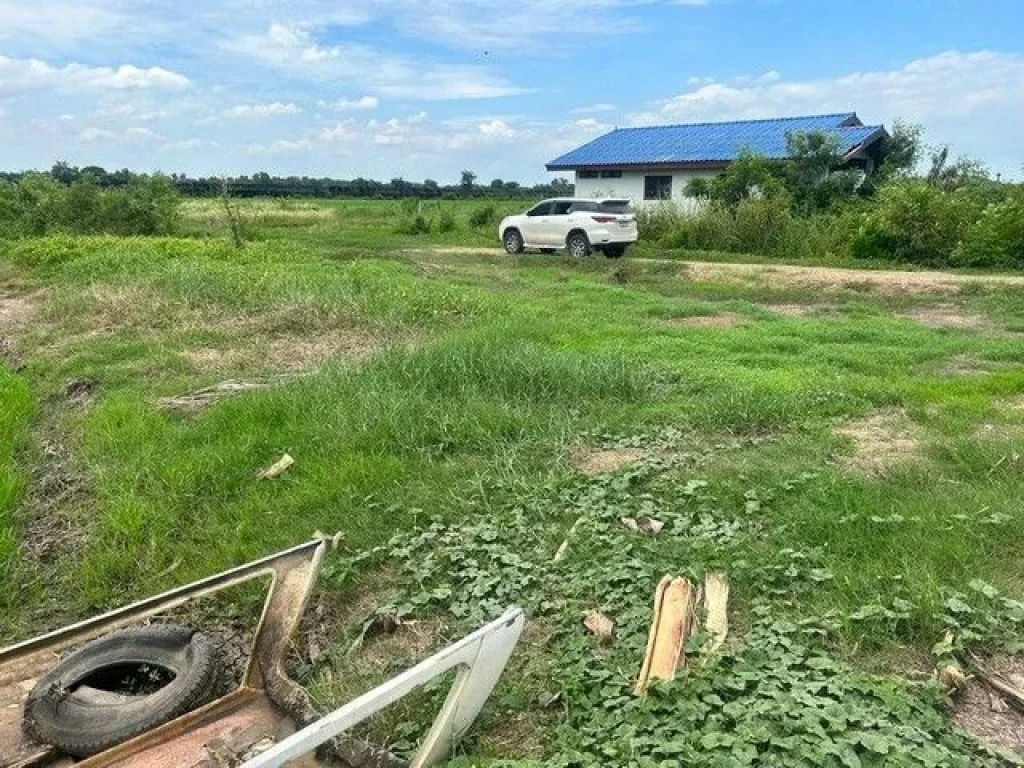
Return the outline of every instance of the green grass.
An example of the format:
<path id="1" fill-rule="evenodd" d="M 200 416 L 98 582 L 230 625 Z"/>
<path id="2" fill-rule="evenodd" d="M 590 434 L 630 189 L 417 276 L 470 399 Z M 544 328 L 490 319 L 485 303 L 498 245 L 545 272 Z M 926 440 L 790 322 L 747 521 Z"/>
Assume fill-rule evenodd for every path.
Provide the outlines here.
<path id="1" fill-rule="evenodd" d="M 455 231 L 414 236 L 393 231 L 401 203 L 339 201 L 323 215 L 302 201 L 252 211 L 254 235 L 240 252 L 197 205 L 189 238 L 50 238 L 9 244 L 0 275 L 17 290 L 39 290 L 36 321 L 19 332 L 20 373 L 0 373 L 0 574 L 3 593 L 23 596 L 0 603 L 0 636 L 6 641 L 152 593 L 305 539 L 316 529 L 345 533 L 342 553 L 329 558 L 324 598 L 340 612 L 327 656 L 302 674 L 324 702 L 334 702 L 373 682 L 344 653 L 367 614 L 351 610 L 353 599 L 370 611 L 411 600 L 411 617 L 442 623 L 451 637 L 513 600 L 526 605 L 544 642 L 529 638 L 487 715 L 471 755 L 562 757 L 592 735 L 581 719 L 534 707 L 535 696 L 559 685 L 571 708 L 616 699 L 640 659 L 652 590 L 663 573 L 723 568 L 733 576 L 737 655 L 744 638 L 790 635 L 759 625 L 758 610 L 827 626 L 820 652 L 872 670 L 911 653 L 923 659 L 949 625 L 948 600 L 978 578 L 1016 596 L 1024 583 L 1021 451 L 1024 413 L 1012 406 L 1024 393 L 1019 290 L 981 286 L 957 293 L 900 295 L 847 289 L 682 280 L 673 264 L 641 260 L 572 262 L 566 258 L 430 251 L 433 246 L 493 245 L 493 232 L 468 227 L 472 204 L 457 204 Z M 88 484 L 88 502 L 68 512 L 77 532 L 54 566 L 17 557 L 23 524 L 35 511 L 24 489 L 45 436 L 61 434 Z M 918 439 L 917 459 L 874 477 L 840 466 L 854 447 L 835 427 L 892 407 L 904 410 Z M 156 401 L 231 377 L 275 382 L 190 415 L 164 410 Z M 641 468 L 587 479 L 570 465 L 579 446 L 646 449 Z M 957 629 L 980 648 L 1016 638 L 1020 627 L 990 605 Z M 605 653 L 580 634 L 579 611 L 596 606 L 615 614 L 622 640 Z M 933 329 L 898 314 L 930 305 L 983 315 L 985 326 Z M 645 508 L 673 523 L 669 537 L 636 542 L 616 521 Z M 563 570 L 550 569 L 550 556 L 578 515 L 593 521 Z M 65 403 L 64 388 L 74 378 L 99 382 L 91 403 Z M 258 481 L 255 474 L 287 451 L 297 463 L 276 481 Z M 772 304 L 805 304 L 814 310 L 801 316 L 778 314 Z M 403 734 L 422 713 L 414 708 L 389 724 Z M 391 536 L 417 537 L 426 525 L 425 554 Z M 945 739 L 935 721 L 914 721 L 932 741 Z M 693 317 L 733 317 L 722 326 L 693 325 Z M 332 344 L 352 337 L 362 346 L 357 357 Z M 430 543 L 456 566 L 431 566 Z M 445 598 L 422 597 L 429 586 L 448 589 Z M 331 350 L 326 364 L 303 345 Z M 950 373 L 950 363 L 967 360 L 967 370 Z M 801 660 L 779 660 L 804 674 Z M 359 553 L 384 545 L 370 560 Z"/>
<path id="2" fill-rule="evenodd" d="M 0 583 L 10 583 L 17 563 L 19 548 L 18 526 L 15 513 L 24 489 L 25 477 L 15 461 L 15 452 L 24 449 L 28 434 L 28 426 L 33 410 L 33 399 L 27 384 L 0 365 L 0 403 L 4 404 L 0 412 Z M 0 604 L 8 611 L 15 602 L 13 594 L 5 587 Z"/>

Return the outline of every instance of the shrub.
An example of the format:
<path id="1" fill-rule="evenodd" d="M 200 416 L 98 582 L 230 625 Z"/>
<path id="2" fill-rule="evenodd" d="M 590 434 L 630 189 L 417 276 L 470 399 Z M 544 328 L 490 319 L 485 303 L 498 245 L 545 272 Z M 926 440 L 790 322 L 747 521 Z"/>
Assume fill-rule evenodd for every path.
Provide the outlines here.
<path id="1" fill-rule="evenodd" d="M 442 207 L 438 216 L 437 231 L 440 233 L 447 233 L 455 230 L 457 226 L 456 218 L 453 210 L 449 207 Z"/>
<path id="2" fill-rule="evenodd" d="M 494 204 L 490 203 L 476 208 L 470 213 L 469 222 L 472 227 L 481 229 L 495 226 L 498 221 L 498 215 L 497 210 Z"/>
<path id="3" fill-rule="evenodd" d="M 407 216 L 400 218 L 395 228 L 396 234 L 412 235 L 429 234 L 431 228 L 429 220 L 421 213 L 416 213 L 415 215 Z"/>
<path id="4" fill-rule="evenodd" d="M 672 202 L 664 202 L 653 206 L 640 208 L 636 214 L 639 237 L 644 240 L 660 241 L 666 238 L 678 225 L 683 216 L 681 209 Z"/>
<path id="5" fill-rule="evenodd" d="M 28 174 L 16 183 L 0 183 L 0 236 L 12 238 L 38 236 L 55 233 L 84 234 L 106 233 L 124 235 L 164 235 L 172 233 L 177 228 L 180 198 L 170 178 L 159 175 L 135 177 L 127 187 L 108 189 L 98 187 L 89 179 L 68 185 L 60 184 L 45 174 Z"/>
<path id="6" fill-rule="evenodd" d="M 985 267 L 1024 268 L 1024 186 L 1018 186 L 1002 201 L 988 205 L 977 220 L 968 227 L 963 240 L 954 254 L 953 261 L 958 266 Z"/>
<path id="7" fill-rule="evenodd" d="M 981 214 L 982 202 L 969 188 L 948 192 L 919 179 L 909 179 L 890 183 L 880 188 L 874 206 L 859 218 L 851 245 L 853 256 L 866 259 L 892 259 L 930 266 L 949 266 L 969 225 Z"/>

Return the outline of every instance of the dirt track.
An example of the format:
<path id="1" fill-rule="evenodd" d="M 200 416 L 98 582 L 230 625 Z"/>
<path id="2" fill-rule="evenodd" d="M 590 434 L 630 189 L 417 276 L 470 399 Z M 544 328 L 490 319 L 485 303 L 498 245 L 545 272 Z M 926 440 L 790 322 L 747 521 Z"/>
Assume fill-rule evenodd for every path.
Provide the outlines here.
<path id="1" fill-rule="evenodd" d="M 662 259 L 637 258 L 627 260 L 640 263 L 678 264 L 681 270 L 680 277 L 693 280 L 775 284 L 806 287 L 833 288 L 868 287 L 884 293 L 932 293 L 955 292 L 967 284 L 993 285 L 1018 285 L 1024 287 L 1024 276 L 998 275 L 973 275 L 933 271 L 880 270 L 773 264 L 685 261 Z M 491 256 L 505 255 L 500 248 L 438 247 L 410 250 L 410 255 L 423 254 L 483 254 Z"/>

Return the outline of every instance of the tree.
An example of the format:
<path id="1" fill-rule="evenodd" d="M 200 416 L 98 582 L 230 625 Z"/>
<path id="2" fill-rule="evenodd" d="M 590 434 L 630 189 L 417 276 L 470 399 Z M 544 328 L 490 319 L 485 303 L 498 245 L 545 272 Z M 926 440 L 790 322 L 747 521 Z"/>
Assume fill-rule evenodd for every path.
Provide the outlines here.
<path id="1" fill-rule="evenodd" d="M 52 168 L 50 172 L 51 177 L 56 181 L 63 184 L 70 184 L 77 180 L 79 176 L 79 170 L 71 166 L 65 161 L 58 161 Z"/>
<path id="2" fill-rule="evenodd" d="M 471 191 L 475 184 L 477 177 L 476 173 L 470 170 L 465 170 L 461 171 L 460 186 L 465 192 Z"/>
<path id="3" fill-rule="evenodd" d="M 503 180 L 499 178 L 494 178 L 489 185 L 492 190 L 501 190 L 504 186 Z"/>
<path id="4" fill-rule="evenodd" d="M 788 161 L 785 165 L 785 181 L 796 211 L 807 214 L 817 210 L 826 210 L 832 207 L 840 200 L 851 197 L 863 175 L 856 172 L 843 172 L 835 175 L 833 171 L 842 165 L 842 159 L 839 153 L 839 137 L 817 131 L 813 132 L 792 133 L 787 136 Z"/>
<path id="5" fill-rule="evenodd" d="M 783 186 L 777 178 L 780 169 L 778 164 L 745 148 L 741 150 L 737 158 L 727 170 L 711 181 L 710 186 L 711 198 L 733 207 L 743 200 L 756 196 L 769 197 L 775 196 L 783 191 Z"/>
<path id="6" fill-rule="evenodd" d="M 881 150 L 883 160 L 876 172 L 879 181 L 884 181 L 894 177 L 910 175 L 916 168 L 921 157 L 923 147 L 922 143 L 923 129 L 920 125 L 896 119 L 889 134 L 883 141 Z"/>

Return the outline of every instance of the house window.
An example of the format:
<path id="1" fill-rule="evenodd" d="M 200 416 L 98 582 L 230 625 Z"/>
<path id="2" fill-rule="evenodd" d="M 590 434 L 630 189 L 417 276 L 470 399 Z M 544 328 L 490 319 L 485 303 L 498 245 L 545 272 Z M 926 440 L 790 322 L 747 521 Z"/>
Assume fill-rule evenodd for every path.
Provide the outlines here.
<path id="1" fill-rule="evenodd" d="M 577 172 L 578 178 L 583 179 L 595 179 L 599 178 L 599 172 L 592 170 L 581 170 Z"/>
<path id="2" fill-rule="evenodd" d="M 614 178 L 621 178 L 622 174 L 622 170 L 602 170 L 600 173 L 600 177 L 609 179 Z"/>
<path id="3" fill-rule="evenodd" d="M 644 200 L 667 200 L 672 198 L 672 177 L 669 175 L 651 175 L 644 178 Z"/>

